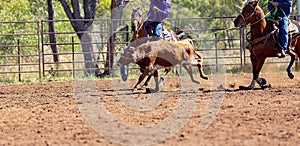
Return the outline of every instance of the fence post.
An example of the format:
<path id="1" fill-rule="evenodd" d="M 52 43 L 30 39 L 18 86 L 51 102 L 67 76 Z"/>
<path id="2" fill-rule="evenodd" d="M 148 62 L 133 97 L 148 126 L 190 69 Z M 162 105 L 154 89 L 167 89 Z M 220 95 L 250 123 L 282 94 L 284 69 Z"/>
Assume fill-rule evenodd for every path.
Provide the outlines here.
<path id="1" fill-rule="evenodd" d="M 18 38 L 17 43 L 18 48 L 17 46 L 18 52 L 18 72 L 19 82 L 21 82 L 21 65 L 20 67 L 21 62 L 21 58 L 20 53 L 21 55 L 20 50 L 20 41 Z"/>
<path id="2" fill-rule="evenodd" d="M 44 60 L 45 62 L 44 53 L 44 36 L 43 38 L 44 34 L 43 36 L 44 32 L 43 34 L 44 29 L 43 24 L 43 19 L 41 22 L 41 41 L 42 49 L 41 47 L 42 51 L 41 49 L 42 61 L 41 60 L 42 64 L 42 69 L 43 77 L 45 77 L 45 63 Z"/>
<path id="3" fill-rule="evenodd" d="M 75 55 L 73 54 L 75 53 L 74 49 L 75 51 L 74 46 L 74 36 L 72 36 L 72 66 L 73 80 L 75 77 Z"/>
<path id="4" fill-rule="evenodd" d="M 129 44 L 129 27 L 130 26 L 126 25 L 126 37 L 127 47 Z M 129 65 L 126 65 L 126 73 L 129 74 Z"/>
<path id="5" fill-rule="evenodd" d="M 244 35 L 245 37 L 244 32 L 244 28 L 240 28 L 239 31 L 240 29 L 240 51 L 241 63 L 241 67 L 244 72 L 246 71 L 245 65 L 246 61 L 245 50 L 245 40 Z"/>
<path id="6" fill-rule="evenodd" d="M 36 22 L 37 24 L 37 29 L 38 41 L 38 45 L 37 43 L 39 57 L 38 58 L 39 62 L 38 60 L 39 66 L 39 80 L 41 80 L 41 55 L 40 44 L 41 46 L 40 37 L 40 22 L 42 21 L 38 21 Z"/>
<path id="7" fill-rule="evenodd" d="M 214 34 L 215 40 L 215 50 L 216 64 L 216 73 L 220 72 L 218 70 L 219 66 L 218 61 L 218 46 L 217 33 Z"/>

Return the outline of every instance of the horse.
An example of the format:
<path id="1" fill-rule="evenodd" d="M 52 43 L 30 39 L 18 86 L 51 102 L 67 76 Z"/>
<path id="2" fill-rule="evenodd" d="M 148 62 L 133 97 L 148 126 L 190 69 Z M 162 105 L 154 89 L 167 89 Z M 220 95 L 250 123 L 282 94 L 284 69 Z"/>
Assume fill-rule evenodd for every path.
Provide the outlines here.
<path id="1" fill-rule="evenodd" d="M 251 38 L 246 40 L 249 42 L 250 60 L 251 58 L 253 79 L 251 83 L 248 87 L 240 86 L 240 89 L 250 90 L 254 88 L 257 82 L 263 89 L 266 84 L 266 80 L 263 78 L 259 78 L 259 74 L 267 57 L 277 57 L 276 53 L 277 54 L 280 48 L 276 39 L 276 35 L 278 35 L 277 30 L 278 29 L 274 29 L 272 25 L 268 25 L 268 23 L 265 18 L 265 15 L 262 9 L 258 5 L 258 1 L 250 2 L 246 5 L 244 7 L 239 15 L 235 18 L 234 23 L 235 27 L 243 28 L 249 24 L 251 24 L 250 29 Z M 300 44 L 299 33 L 297 33 L 291 37 L 289 41 L 290 49 L 291 50 L 286 53 L 292 57 L 286 70 L 289 78 L 292 79 L 295 77 L 292 71 L 292 66 L 295 60 L 295 57 L 300 55 Z"/>
<path id="2" fill-rule="evenodd" d="M 133 11 L 131 15 L 131 29 L 133 33 L 133 36 L 130 42 L 129 46 L 137 47 L 144 43 L 148 42 L 150 37 L 147 32 L 146 28 L 144 25 L 144 20 L 142 16 L 143 14 L 143 9 L 139 7 L 135 8 L 137 9 L 133 9 Z M 171 41 L 176 42 L 181 40 L 185 36 L 185 32 L 181 31 L 176 32 L 178 33 L 173 32 L 175 31 L 164 29 L 162 35 L 163 35 L 162 38 L 167 41 Z M 183 65 L 184 68 L 188 71 L 192 81 L 195 83 L 200 83 L 196 80 L 195 80 L 192 74 L 190 74 L 190 70 L 192 70 L 191 66 Z M 165 68 L 165 70 L 159 81 L 159 84 L 162 84 L 164 80 L 165 77 L 171 69 L 172 68 Z M 147 86 L 151 78 L 151 75 L 149 75 L 143 86 L 140 88 L 142 89 Z"/>

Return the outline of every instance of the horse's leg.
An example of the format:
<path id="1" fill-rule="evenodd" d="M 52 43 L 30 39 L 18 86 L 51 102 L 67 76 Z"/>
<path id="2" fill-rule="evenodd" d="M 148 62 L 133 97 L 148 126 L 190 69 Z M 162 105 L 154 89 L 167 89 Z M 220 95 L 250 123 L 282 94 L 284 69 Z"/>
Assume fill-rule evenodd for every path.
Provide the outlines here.
<path id="1" fill-rule="evenodd" d="M 184 64 L 183 66 L 188 73 L 192 81 L 193 82 L 199 84 L 200 84 L 200 82 L 194 79 L 192 70 L 191 66 L 186 65 Z"/>
<path id="2" fill-rule="evenodd" d="M 158 75 L 158 71 L 156 69 L 153 74 L 153 75 L 155 79 L 155 89 L 152 89 L 146 88 L 146 93 L 153 93 L 159 91 Z"/>
<path id="3" fill-rule="evenodd" d="M 149 72 L 148 68 L 147 70 L 146 68 L 141 75 L 139 77 L 138 81 L 132 90 L 133 92 L 137 87 L 143 80 Z"/>
<path id="4" fill-rule="evenodd" d="M 159 91 L 159 87 L 158 76 L 158 72 L 156 69 L 153 74 L 155 81 L 155 86 L 156 84 L 154 92 L 155 90 L 156 92 Z"/>
<path id="5" fill-rule="evenodd" d="M 292 67 L 294 63 L 295 59 L 295 54 L 294 54 L 290 52 L 287 53 L 291 56 L 291 59 L 288 66 L 286 70 L 290 79 L 293 79 L 294 77 L 294 75 L 292 71 Z"/>
<path id="6" fill-rule="evenodd" d="M 253 75 L 253 79 L 251 83 L 251 84 L 246 88 L 250 90 L 254 88 L 256 82 L 257 82 L 262 86 L 264 83 L 265 85 L 265 80 L 261 78 L 259 78 L 259 74 L 262 68 L 265 61 L 266 57 L 264 57 L 258 58 L 251 54 L 250 56 L 252 64 Z"/>
<path id="7" fill-rule="evenodd" d="M 163 85 L 166 75 L 168 74 L 171 69 L 172 68 L 166 68 L 164 72 L 159 81 L 159 85 Z"/>
<path id="8" fill-rule="evenodd" d="M 128 75 L 127 75 L 125 70 L 126 70 L 125 66 L 121 66 L 120 69 L 120 73 L 122 77 L 122 80 L 125 81 L 127 80 Z"/>

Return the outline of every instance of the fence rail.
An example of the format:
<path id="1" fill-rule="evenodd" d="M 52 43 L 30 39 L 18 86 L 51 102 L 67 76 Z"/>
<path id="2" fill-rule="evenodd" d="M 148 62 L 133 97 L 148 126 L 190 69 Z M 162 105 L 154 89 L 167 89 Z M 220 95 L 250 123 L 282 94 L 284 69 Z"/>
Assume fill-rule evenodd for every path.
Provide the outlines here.
<path id="1" fill-rule="evenodd" d="M 102 71 L 107 69 L 114 73 L 118 74 L 116 71 L 116 67 L 110 64 L 111 68 L 104 65 L 111 56 L 107 56 L 107 52 L 112 48 L 109 46 L 112 45 L 114 59 L 118 57 L 118 53 L 128 44 L 132 35 L 129 29 L 130 24 L 129 20 L 112 20 L 119 22 L 119 27 L 117 31 L 112 30 L 111 20 L 104 20 L 97 19 L 93 20 L 53 20 L 56 27 L 61 26 L 67 27 L 61 30 L 57 29 L 55 33 L 47 32 L 48 20 L 28 22 L 0 22 L 0 29 L 4 30 L 9 25 L 13 25 L 12 29 L 5 32 L 0 32 L 0 80 L 18 80 L 35 78 L 36 79 L 41 79 L 46 76 L 64 76 L 75 77 L 84 73 L 85 69 L 84 64 L 88 62 L 82 57 L 86 54 L 92 54 L 93 58 L 92 61 L 98 63 L 98 68 L 92 68 Z M 207 21 L 211 22 L 216 20 L 220 20 L 228 22 L 232 22 L 234 17 L 202 17 L 200 18 L 188 18 L 168 19 L 164 25 L 170 29 L 176 30 L 179 29 L 184 31 L 193 37 L 196 51 L 204 54 L 204 66 L 212 70 L 218 71 L 220 66 L 225 66 L 227 70 L 237 70 L 246 71 L 248 65 L 250 66 L 249 52 L 245 50 L 245 29 L 233 28 L 232 24 L 225 26 L 220 24 L 220 28 L 211 28 L 207 25 Z M 88 31 L 77 32 L 90 36 L 91 42 L 80 41 L 70 25 L 70 21 L 93 21 L 93 24 Z M 267 60 L 266 64 L 281 63 L 287 63 L 289 59 L 283 59 L 279 60 L 275 58 Z M 93 52 L 83 52 L 80 45 L 92 45 Z M 50 43 L 49 34 L 55 34 L 57 39 L 57 43 Z M 53 53 L 51 49 L 50 45 L 56 45 L 58 49 L 58 53 Z M 59 62 L 54 62 L 53 55 L 59 55 Z M 109 39 L 114 32 L 115 40 L 110 44 Z M 134 65 L 132 68 L 137 69 Z"/>

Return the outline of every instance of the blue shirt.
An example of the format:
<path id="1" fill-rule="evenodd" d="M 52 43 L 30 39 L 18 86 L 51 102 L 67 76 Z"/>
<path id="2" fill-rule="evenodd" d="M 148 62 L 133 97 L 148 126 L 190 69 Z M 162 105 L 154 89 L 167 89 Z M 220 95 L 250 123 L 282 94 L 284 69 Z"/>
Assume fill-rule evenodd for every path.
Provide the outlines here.
<path id="1" fill-rule="evenodd" d="M 292 0 L 273 0 L 273 2 L 278 2 L 278 9 L 276 15 L 282 17 L 289 17 L 292 11 Z M 275 10 L 275 9 L 271 2 L 270 2 L 268 6 L 268 8 L 271 12 L 273 15 L 273 13 Z"/>
<path id="2" fill-rule="evenodd" d="M 147 20 L 145 21 L 147 21 L 164 22 L 170 12 L 171 8 L 171 5 L 169 1 L 167 0 L 159 0 L 161 1 L 155 0 L 151 0 L 150 7 L 150 8 L 147 15 Z M 155 13 L 152 9 L 153 6 L 157 7 L 159 10 Z"/>

